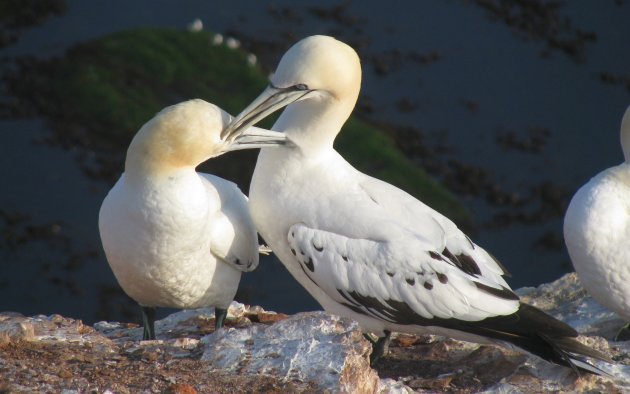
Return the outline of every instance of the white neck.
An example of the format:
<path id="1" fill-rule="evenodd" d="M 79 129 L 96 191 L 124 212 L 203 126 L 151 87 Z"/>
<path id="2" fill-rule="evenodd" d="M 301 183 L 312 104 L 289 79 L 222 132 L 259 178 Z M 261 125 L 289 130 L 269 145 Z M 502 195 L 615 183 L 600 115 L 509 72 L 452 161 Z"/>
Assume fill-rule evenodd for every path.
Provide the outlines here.
<path id="1" fill-rule="evenodd" d="M 630 105 L 626 110 L 624 115 L 622 119 L 621 126 L 620 136 L 621 144 L 625 160 L 625 162 L 630 164 Z"/>
<path id="2" fill-rule="evenodd" d="M 345 102 L 337 100 L 331 97 L 318 97 L 290 104 L 283 112 L 272 129 L 286 133 L 291 145 L 296 146 L 310 158 L 333 149 L 334 140 L 349 116 L 354 106 L 354 101 L 345 100 Z"/>
<path id="3" fill-rule="evenodd" d="M 125 172 L 127 179 L 136 181 L 137 182 L 143 182 L 146 180 L 154 180 L 160 178 L 171 178 L 178 177 L 184 174 L 195 174 L 195 167 L 193 166 L 172 165 L 166 160 L 159 161 L 152 157 L 145 157 L 135 154 L 128 154 L 125 164 Z"/>

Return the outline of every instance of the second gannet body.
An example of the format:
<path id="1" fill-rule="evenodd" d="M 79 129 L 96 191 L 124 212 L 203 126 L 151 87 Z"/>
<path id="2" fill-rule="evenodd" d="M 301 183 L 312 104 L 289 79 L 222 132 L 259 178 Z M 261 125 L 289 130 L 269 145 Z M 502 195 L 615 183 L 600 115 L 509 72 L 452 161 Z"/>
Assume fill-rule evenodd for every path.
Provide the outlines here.
<path id="1" fill-rule="evenodd" d="M 195 167 L 206 160 L 231 150 L 257 147 L 282 143 L 285 135 L 255 128 L 221 137 L 221 132 L 232 118 L 216 106 L 201 100 L 190 100 L 164 109 L 142 127 L 133 139 L 127 152 L 125 171 L 103 201 L 99 215 L 99 228 L 102 242 L 108 262 L 123 290 L 142 307 L 144 327 L 144 339 L 154 339 L 154 307 L 167 307 L 184 309 L 211 306 L 216 307 L 216 328 L 221 327 L 226 311 L 237 290 L 241 273 L 255 269 L 258 264 L 258 247 L 257 234 L 249 213 L 247 198 L 234 183 L 215 176 L 196 172 Z"/>
<path id="2" fill-rule="evenodd" d="M 391 331 L 438 334 L 475 342 L 496 342 L 519 347 L 552 362 L 597 373 L 599 369 L 584 361 L 584 356 L 606 359 L 603 355 L 577 342 L 575 329 L 531 306 L 520 302 L 503 278 L 505 269 L 482 248 L 475 244 L 448 219 L 400 189 L 358 171 L 333 149 L 334 139 L 353 110 L 360 90 L 361 70 L 358 55 L 348 45 L 327 36 L 314 36 L 303 39 L 290 48 L 280 62 L 268 88 L 227 127 L 230 131 L 253 124 L 273 111 L 288 106 L 272 128 L 287 134 L 287 143 L 277 149 L 263 149 L 260 153 L 250 188 L 250 202 L 253 218 L 259 232 L 297 281 L 329 312 L 356 320 L 365 331 L 383 336 L 375 345 L 375 356 L 381 353 Z"/>
<path id="3" fill-rule="evenodd" d="M 622 120 L 620 138 L 625 160 L 622 164 L 602 171 L 579 189 L 572 199 L 565 215 L 564 226 L 565 242 L 574 267 L 584 287 L 599 303 L 620 315 L 626 322 L 630 322 L 630 107 L 627 107 Z M 627 326 L 618 333 L 617 339 L 630 339 L 630 331 Z"/>

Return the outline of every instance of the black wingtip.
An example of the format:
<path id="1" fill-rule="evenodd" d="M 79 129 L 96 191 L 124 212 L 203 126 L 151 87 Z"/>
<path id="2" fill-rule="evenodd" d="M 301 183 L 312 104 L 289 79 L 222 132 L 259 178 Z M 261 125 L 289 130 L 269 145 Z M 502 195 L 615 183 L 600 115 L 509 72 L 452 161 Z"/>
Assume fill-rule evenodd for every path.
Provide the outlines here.
<path id="1" fill-rule="evenodd" d="M 526 351 L 553 363 L 571 368 L 578 374 L 582 372 L 607 376 L 606 372 L 590 363 L 587 359 L 599 360 L 612 364 L 612 360 L 604 354 L 581 343 L 576 339 L 578 335 L 577 331 L 565 323 L 528 304 L 520 303 L 519 310 L 511 315 L 488 318 L 467 327 L 467 331 L 481 334 L 505 342 L 509 342 Z"/>
<path id="2" fill-rule="evenodd" d="M 567 324 L 560 320 L 555 318 L 539 309 L 531 305 L 521 302 L 519 308 L 518 313 L 520 320 L 530 328 L 532 332 L 540 332 L 552 338 L 562 338 L 564 337 L 573 338 L 578 336 L 577 331 Z"/>
<path id="3" fill-rule="evenodd" d="M 603 361 L 609 364 L 614 364 L 614 361 L 604 354 L 583 344 L 576 339 L 571 337 L 552 338 L 540 332 L 538 336 L 552 348 L 554 353 L 557 358 L 554 360 L 550 360 L 562 365 L 568 366 L 579 376 L 580 372 L 584 372 L 604 376 L 610 376 L 610 374 L 588 361 L 587 358 Z"/>
<path id="4" fill-rule="evenodd" d="M 503 299 L 516 301 L 520 299 L 518 295 L 514 293 L 511 289 L 501 286 L 501 288 L 499 289 L 486 285 L 476 281 L 472 281 L 478 289 L 487 293 Z"/>
<path id="5" fill-rule="evenodd" d="M 608 356 L 594 349 L 583 344 L 576 339 L 578 335 L 577 331 L 567 324 L 549 315 L 537 308 L 521 302 L 518 314 L 524 329 L 532 334 L 524 349 L 554 363 L 572 368 L 578 376 L 582 372 L 607 376 L 607 373 L 586 360 L 590 358 L 612 364 L 613 362 Z"/>
<path id="6" fill-rule="evenodd" d="M 493 255 L 490 252 L 486 251 L 486 253 L 490 256 L 503 272 L 502 276 L 507 277 L 512 277 L 512 275 L 502 263 Z"/>

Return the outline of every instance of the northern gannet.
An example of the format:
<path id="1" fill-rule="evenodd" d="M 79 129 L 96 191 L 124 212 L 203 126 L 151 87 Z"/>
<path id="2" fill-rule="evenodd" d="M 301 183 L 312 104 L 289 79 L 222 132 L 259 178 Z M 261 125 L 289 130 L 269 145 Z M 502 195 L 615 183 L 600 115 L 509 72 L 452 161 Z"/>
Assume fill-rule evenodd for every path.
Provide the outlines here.
<path id="1" fill-rule="evenodd" d="M 248 200 L 234 183 L 212 175 L 196 172 L 195 167 L 208 159 L 232 150 L 282 144 L 286 138 L 284 134 L 255 128 L 220 134 L 232 117 L 214 105 L 197 98 L 165 108 L 141 128 L 133 139 L 128 149 L 123 174 L 104 199 L 99 214 L 99 230 L 104 250 L 110 266 L 123 290 L 141 306 L 144 328 L 143 339 L 154 339 L 155 307 L 192 308 L 215 306 L 216 327 L 220 328 L 239 285 L 241 273 L 257 268 L 259 247 L 255 228 L 248 211 Z"/>
<path id="2" fill-rule="evenodd" d="M 572 199 L 565 215 L 564 226 L 564 238 L 573 265 L 584 287 L 599 303 L 620 315 L 625 321 L 630 322 L 630 107 L 628 107 L 623 117 L 621 125 L 620 138 L 625 161 L 619 165 L 602 171 L 579 189 Z M 630 339 L 630 331 L 627 324 L 618 334 L 616 339 Z"/>
<path id="3" fill-rule="evenodd" d="M 514 345 L 552 362 L 597 373 L 602 371 L 585 361 L 584 356 L 607 360 L 605 356 L 575 340 L 578 334 L 573 328 L 535 308 L 521 302 L 502 277 L 506 272 L 502 265 L 482 248 L 475 244 L 447 218 L 398 188 L 359 172 L 332 148 L 334 140 L 355 106 L 360 91 L 361 71 L 359 57 L 351 47 L 328 36 L 312 36 L 295 43 L 282 58 L 268 88 L 232 121 L 226 131 L 236 130 L 255 123 L 275 110 L 288 106 L 272 128 L 287 134 L 287 143 L 277 149 L 261 149 L 250 188 L 250 210 L 259 232 L 293 276 L 328 312 L 357 320 L 364 331 L 374 333 L 381 337 L 375 344 L 372 361 L 382 353 L 392 331 L 420 334 L 437 334 L 479 343 L 497 342 L 506 346 Z"/>

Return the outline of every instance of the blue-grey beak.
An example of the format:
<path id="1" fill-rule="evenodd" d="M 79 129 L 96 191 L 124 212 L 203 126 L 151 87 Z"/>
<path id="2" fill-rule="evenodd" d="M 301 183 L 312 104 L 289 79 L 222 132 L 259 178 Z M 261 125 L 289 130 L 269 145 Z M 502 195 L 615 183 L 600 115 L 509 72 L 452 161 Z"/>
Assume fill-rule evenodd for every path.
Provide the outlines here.
<path id="1" fill-rule="evenodd" d="M 222 131 L 221 138 L 223 139 L 228 138 L 243 129 L 255 124 L 272 113 L 292 103 L 301 99 L 313 90 L 308 89 L 305 85 L 300 84 L 284 88 L 279 88 L 270 84 L 256 99 L 231 121 L 229 125 Z"/>

